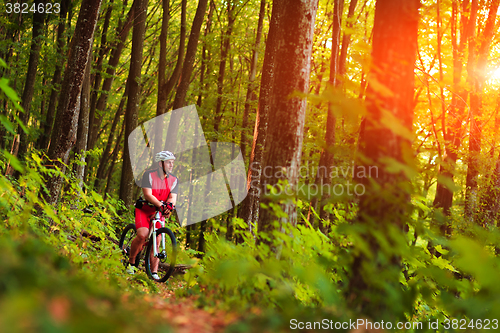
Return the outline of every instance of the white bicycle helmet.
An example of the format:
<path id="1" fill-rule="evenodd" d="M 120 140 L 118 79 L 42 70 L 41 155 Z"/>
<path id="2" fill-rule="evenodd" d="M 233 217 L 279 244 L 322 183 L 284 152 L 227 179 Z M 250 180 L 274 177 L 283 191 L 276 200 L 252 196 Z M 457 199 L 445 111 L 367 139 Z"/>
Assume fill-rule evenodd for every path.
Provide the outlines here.
<path id="1" fill-rule="evenodd" d="M 173 153 L 169 151 L 161 151 L 155 155 L 155 162 L 171 160 L 175 160 L 175 157 Z"/>

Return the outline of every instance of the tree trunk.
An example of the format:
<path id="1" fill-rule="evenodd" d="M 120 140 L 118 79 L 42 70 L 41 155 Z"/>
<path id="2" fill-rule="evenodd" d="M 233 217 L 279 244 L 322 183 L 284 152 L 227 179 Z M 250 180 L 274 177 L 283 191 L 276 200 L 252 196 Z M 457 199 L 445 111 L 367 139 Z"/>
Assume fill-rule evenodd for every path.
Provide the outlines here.
<path id="1" fill-rule="evenodd" d="M 181 12 L 181 25 L 179 47 L 178 54 L 178 58 L 173 72 L 169 80 L 165 84 L 164 90 L 167 96 L 169 95 L 179 80 L 184 59 L 185 46 L 186 32 L 186 24 L 187 0 L 182 0 L 181 7 L 182 5 Z"/>
<path id="2" fill-rule="evenodd" d="M 116 69 L 117 66 L 131 27 L 132 27 L 132 22 L 136 22 L 134 11 L 135 3 L 129 11 L 126 19 L 118 30 L 119 32 L 118 37 L 119 39 L 113 47 L 113 51 L 111 53 L 106 72 L 106 78 L 105 78 L 101 89 L 102 91 L 94 108 L 91 104 L 90 116 L 89 117 L 91 126 L 89 130 L 89 135 L 88 148 L 89 150 L 93 149 L 98 138 L 98 135 L 103 117 L 96 114 L 96 110 L 99 112 L 104 112 L 111 87 L 114 80 Z"/>
<path id="3" fill-rule="evenodd" d="M 496 162 L 493 168 L 493 171 L 491 177 L 491 181 L 489 182 L 487 190 L 483 192 L 482 201 L 482 205 L 484 209 L 483 219 L 484 223 L 494 224 L 494 221 L 497 221 L 496 225 L 500 227 L 500 221 L 498 218 L 500 211 L 500 154 L 496 158 Z M 495 117 L 495 128 L 500 128 L 500 117 L 499 113 L 500 109 L 500 94 L 497 98 L 496 112 Z M 496 154 L 495 151 L 495 145 L 492 149 L 491 156 L 493 160 Z M 494 144 L 497 145 L 499 136 L 498 131 L 495 136 Z"/>
<path id="4" fill-rule="evenodd" d="M 78 124 L 77 139 L 75 147 L 75 152 L 77 155 L 81 164 L 77 163 L 75 166 L 75 173 L 76 177 L 79 181 L 80 188 L 84 188 L 83 187 L 85 164 L 85 158 L 84 154 L 87 149 L 87 143 L 89 127 L 89 118 L 90 96 L 90 84 L 91 86 L 90 72 L 92 61 L 91 62 L 92 57 L 91 55 L 86 67 L 81 93 L 80 104 L 80 110 Z"/>
<path id="5" fill-rule="evenodd" d="M 389 112 L 392 116 L 401 121 L 401 126 L 411 131 L 413 118 L 414 76 L 414 66 L 417 47 L 419 1 L 379 0 L 376 3 L 373 36 L 371 77 L 379 84 L 375 86 L 369 83 L 366 100 L 368 114 L 365 123 L 364 143 L 360 150 L 364 157 L 361 165 L 365 170 L 366 176 L 360 180 L 365 189 L 364 195 L 360 196 L 359 206 L 358 223 L 365 225 L 366 231 L 359 234 L 369 247 L 369 252 L 377 255 L 369 257 L 365 251 L 355 250 L 356 254 L 350 268 L 349 285 L 346 297 L 349 301 L 350 308 L 360 309 L 361 313 L 371 318 L 379 318 L 388 311 L 384 304 L 389 305 L 386 289 L 373 281 L 376 274 L 384 274 L 384 283 L 392 288 L 400 288 L 399 261 L 392 250 L 392 242 L 390 238 L 385 238 L 388 244 L 387 248 L 380 245 L 380 239 L 375 236 L 375 232 L 383 237 L 404 237 L 404 235 L 395 234 L 395 230 L 403 230 L 410 210 L 410 181 L 403 172 L 393 173 L 386 169 L 387 158 L 405 164 L 413 164 L 412 157 L 411 143 L 408 137 L 403 137 L 380 125 L 385 112 Z M 376 88 L 381 85 L 390 90 L 392 95 Z M 370 174 L 374 165 L 377 169 L 377 174 Z"/>
<path id="6" fill-rule="evenodd" d="M 158 65 L 158 83 L 157 104 L 156 115 L 158 116 L 164 114 L 166 110 L 166 106 L 168 95 L 164 92 L 164 87 L 166 79 L 166 71 L 167 63 L 166 59 L 167 51 L 167 39 L 169 24 L 170 12 L 170 0 L 162 0 L 162 7 L 163 11 L 162 16 L 162 20 L 160 36 L 160 51 Z M 155 130 L 155 142 L 154 146 L 156 150 L 161 151 L 160 147 L 161 147 L 162 135 L 156 135 L 161 128 Z"/>
<path id="7" fill-rule="evenodd" d="M 107 10 L 104 17 L 104 21 L 102 25 L 102 30 L 99 51 L 94 67 L 95 75 L 93 74 L 91 79 L 93 83 L 92 86 L 93 87 L 92 92 L 90 103 L 90 110 L 92 121 L 92 123 L 94 119 L 94 115 L 101 84 L 102 78 L 102 65 L 107 55 L 110 50 L 110 45 L 108 45 L 107 36 L 110 21 L 113 8 L 113 0 L 110 0 L 108 6 Z"/>
<path id="8" fill-rule="evenodd" d="M 160 58 L 158 68 L 158 89 L 157 108 L 156 115 L 158 116 L 164 114 L 166 110 L 167 99 L 179 79 L 184 58 L 186 33 L 186 14 L 187 0 L 182 0 L 181 7 L 181 23 L 179 47 L 176 65 L 170 78 L 167 82 L 165 77 L 166 67 L 167 39 L 168 21 L 168 0 L 164 0 L 163 3 L 164 8 L 163 12 L 162 31 L 160 37 Z M 163 144 L 162 140 L 163 136 L 159 135 L 163 129 L 159 128 L 155 130 L 155 150 L 159 151 L 163 150 Z"/>
<path id="9" fill-rule="evenodd" d="M 248 195 L 242 202 L 239 217 L 243 219 L 248 226 L 250 231 L 253 231 L 252 223 L 257 222 L 259 217 L 260 199 L 262 189 L 261 180 L 263 157 L 263 149 L 266 143 L 268 127 L 269 115 L 271 111 L 271 100 L 273 91 L 276 68 L 276 62 L 278 47 L 278 40 L 281 34 L 281 29 L 283 10 L 283 4 L 280 2 L 273 2 L 272 17 L 270 24 L 263 65 L 259 99 L 259 104 L 257 110 L 251 154 L 247 179 L 247 185 Z"/>
<path id="10" fill-rule="evenodd" d="M 116 140 L 115 146 L 111 155 L 111 157 L 109 165 L 107 172 L 107 180 L 106 185 L 103 196 L 105 199 L 109 191 L 113 174 L 113 170 L 115 165 L 118 154 L 121 142 L 125 127 L 125 122 L 123 122 L 121 128 L 120 132 Z"/>
<path id="11" fill-rule="evenodd" d="M 453 181 L 455 166 L 458 156 L 458 152 L 462 140 L 463 124 L 465 116 L 465 112 L 467 96 L 467 92 L 463 87 L 461 82 L 463 65 L 462 61 L 467 41 L 475 29 L 475 21 L 468 18 L 477 15 L 470 12 L 469 1 L 463 1 L 461 21 L 460 41 L 457 45 L 457 36 L 456 17 L 458 14 L 458 2 L 453 0 L 451 21 L 453 56 L 453 91 L 451 104 L 449 108 L 450 125 L 443 129 L 445 140 L 443 159 L 439 167 L 439 176 Z M 435 198 L 433 204 L 435 208 L 442 208 L 443 212 L 446 216 L 450 215 L 453 198 L 453 191 L 442 182 L 438 180 Z M 443 223 L 440 227 L 442 235 L 449 235 L 451 231 L 450 226 Z"/>
<path id="12" fill-rule="evenodd" d="M 230 46 L 230 41 L 235 20 L 234 11 L 235 5 L 233 1 L 227 1 L 227 7 L 228 23 L 226 32 L 222 32 L 221 45 L 221 52 L 219 66 L 219 70 L 217 82 L 217 98 L 215 111 L 214 124 L 214 131 L 216 136 L 218 136 L 219 128 L 222 117 L 222 109 L 223 91 L 227 57 L 229 52 Z"/>
<path id="13" fill-rule="evenodd" d="M 33 13 L 33 22 L 32 37 L 29 60 L 28 61 L 28 68 L 23 92 L 21 100 L 21 105 L 25 111 L 20 115 L 20 119 L 29 129 L 30 107 L 34 92 L 34 88 L 36 81 L 36 76 L 42 42 L 41 36 L 43 35 L 44 27 L 45 13 L 41 13 L 37 12 Z M 28 133 L 26 133 L 20 129 L 20 143 L 18 155 L 22 160 L 28 149 Z"/>
<path id="14" fill-rule="evenodd" d="M 119 197 L 124 203 L 127 208 L 133 203 L 133 191 L 134 179 L 130 157 L 128 142 L 128 138 L 131 133 L 137 126 L 140 98 L 140 88 L 144 38 L 146 20 L 147 16 L 147 0 L 135 0 L 134 5 L 134 11 L 135 15 L 132 39 L 132 46 L 129 75 L 127 80 L 128 90 L 129 91 L 125 116 L 125 133 L 124 148 L 122 172 L 120 184 L 120 193 Z"/>
<path id="15" fill-rule="evenodd" d="M 482 113 L 482 99 L 484 84 L 486 79 L 487 63 L 491 43 L 493 36 L 496 18 L 500 0 L 493 0 L 490 4 L 489 12 L 485 27 L 481 36 L 477 39 L 480 43 L 477 55 L 477 64 L 471 63 L 469 74 L 472 90 L 470 97 L 470 122 L 469 153 L 468 168 L 466 180 L 465 215 L 471 222 L 475 220 L 479 207 L 478 179 L 479 173 L 479 161 L 481 146 L 481 129 L 483 125 L 480 120 Z M 469 54 L 476 52 L 475 43 L 476 38 L 473 34 L 469 40 Z M 477 0 L 473 0 L 472 8 L 477 7 Z"/>
<path id="16" fill-rule="evenodd" d="M 198 42 L 202 24 L 206 9 L 208 0 L 199 0 L 198 6 L 195 14 L 187 47 L 186 54 L 182 70 L 181 78 L 174 101 L 173 106 L 173 110 L 186 106 L 186 98 L 192 72 L 193 72 L 194 62 L 197 50 Z M 177 143 L 177 136 L 180 118 L 176 117 L 171 117 L 169 124 L 165 146 L 167 150 L 175 152 L 175 148 Z"/>
<path id="17" fill-rule="evenodd" d="M 71 44 L 70 52 L 68 58 L 68 65 L 66 68 L 59 101 L 56 122 L 51 140 L 52 142 L 48 155 L 49 159 L 64 173 L 66 168 L 65 164 L 68 162 L 70 150 L 74 146 L 76 139 L 78 120 L 80 108 L 80 95 L 83 82 L 84 73 L 89 59 L 95 27 L 97 23 L 101 0 L 83 0 Z M 59 176 L 55 175 L 47 178 L 46 185 L 49 193 L 46 197 L 46 201 L 51 204 L 56 204 L 59 196 L 63 179 Z M 59 158 L 62 162 L 58 163 Z"/>
<path id="18" fill-rule="evenodd" d="M 264 166 L 272 171 L 271 175 L 262 172 L 261 179 L 262 186 L 265 190 L 266 185 L 276 186 L 280 180 L 286 180 L 285 194 L 289 194 L 289 190 L 296 193 L 296 186 L 298 182 L 298 170 L 300 166 L 306 107 L 306 98 L 292 95 L 296 93 L 308 93 L 315 17 L 317 9 L 317 1 L 304 2 L 297 0 L 285 2 L 278 1 L 283 7 L 282 15 L 270 18 L 280 20 L 281 33 L 277 40 L 278 48 L 275 59 L 286 59 L 287 61 L 277 61 L 275 75 L 272 90 L 270 109 L 274 112 L 273 117 L 269 117 L 269 129 L 263 156 Z M 297 196 L 293 194 L 281 205 L 283 212 L 287 214 L 287 218 L 282 218 L 280 222 L 288 222 L 296 226 L 297 219 L 295 206 L 291 200 Z M 259 216 L 259 231 L 272 231 L 272 222 L 276 218 L 270 209 L 264 209 Z M 265 196 L 262 201 L 267 205 L 272 201 Z M 278 171 L 286 167 L 286 174 Z"/>
<path id="19" fill-rule="evenodd" d="M 346 31 L 343 36 L 342 41 L 342 45 L 339 58 L 339 74 L 343 76 L 346 72 L 347 53 L 350 45 L 351 38 L 351 34 L 350 32 L 356 22 L 355 23 L 354 13 L 357 4 L 357 0 L 351 0 L 349 5 L 348 14 L 346 22 Z"/>
<path id="20" fill-rule="evenodd" d="M 336 128 L 336 118 L 333 112 L 333 102 L 329 101 L 328 106 L 325 134 L 325 146 L 321 151 L 315 183 L 319 189 L 321 202 L 320 207 L 316 207 L 316 198 L 313 198 L 312 205 L 319 213 L 320 220 L 319 225 L 320 229 L 323 233 L 327 233 L 327 224 L 324 222 L 329 218 L 328 213 L 324 210 L 324 206 L 330 195 L 329 191 L 323 194 L 324 185 L 330 188 L 331 183 L 330 170 L 334 163 L 334 156 L 332 150 L 334 149 Z M 339 75 L 341 74 L 340 69 L 339 59 L 341 24 L 344 0 L 334 0 L 331 55 L 330 62 L 330 76 L 326 89 L 333 90 L 340 84 Z M 346 52 L 347 55 L 347 49 L 345 46 Z"/>
<path id="21" fill-rule="evenodd" d="M 253 50 L 251 66 L 245 104 L 244 107 L 244 111 L 242 123 L 242 129 L 240 143 L 240 148 L 243 158 L 246 157 L 247 135 L 248 120 L 248 116 L 253 103 L 257 98 L 255 91 L 256 87 L 255 81 L 257 69 L 259 52 L 262 35 L 263 25 L 264 21 L 266 0 L 261 0 L 258 23 L 257 28 L 256 38 Z"/>
<path id="22" fill-rule="evenodd" d="M 43 125 L 43 130 L 40 136 L 37 144 L 39 149 L 48 149 L 49 147 L 51 134 L 53 129 L 54 119 L 55 114 L 60 82 L 61 82 L 62 70 L 63 64 L 57 62 L 52 80 L 52 87 L 49 99 L 49 103 L 46 116 Z M 57 41 L 56 52 L 61 55 L 65 43 L 64 32 L 66 24 L 66 17 L 69 4 L 69 0 L 63 0 L 61 3 L 60 19 L 57 32 Z"/>
<path id="23" fill-rule="evenodd" d="M 109 160 L 111 148 L 113 143 L 114 139 L 115 132 L 121 116 L 123 114 L 126 97 L 128 93 L 127 85 L 126 83 L 126 87 L 122 97 L 114 118 L 111 127 L 107 143 L 100 160 L 94 185 L 94 189 L 98 191 L 100 189 L 102 180 L 105 180 L 105 171 L 107 167 L 107 164 Z"/>

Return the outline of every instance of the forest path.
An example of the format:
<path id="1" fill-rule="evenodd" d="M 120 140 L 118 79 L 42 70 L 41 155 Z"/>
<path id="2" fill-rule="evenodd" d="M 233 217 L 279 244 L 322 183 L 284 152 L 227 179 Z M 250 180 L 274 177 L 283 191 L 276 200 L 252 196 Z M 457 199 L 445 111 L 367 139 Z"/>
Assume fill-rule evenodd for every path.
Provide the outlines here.
<path id="1" fill-rule="evenodd" d="M 177 289 L 185 287 L 185 283 L 176 279 L 169 279 L 167 283 L 156 284 L 161 291 L 157 294 L 146 295 L 145 300 L 150 303 L 152 308 L 160 313 L 160 316 L 165 319 L 165 322 L 172 326 L 176 333 L 202 333 L 223 332 L 227 326 L 238 320 L 239 315 L 208 307 L 200 308 L 196 302 L 196 296 L 178 297 L 174 294 Z"/>

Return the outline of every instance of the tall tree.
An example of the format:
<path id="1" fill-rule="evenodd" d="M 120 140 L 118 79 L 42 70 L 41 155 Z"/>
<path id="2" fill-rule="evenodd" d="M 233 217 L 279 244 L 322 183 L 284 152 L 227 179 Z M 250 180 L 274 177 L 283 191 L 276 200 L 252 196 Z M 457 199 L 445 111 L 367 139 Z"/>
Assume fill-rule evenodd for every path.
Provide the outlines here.
<path id="1" fill-rule="evenodd" d="M 147 14 L 147 0 L 135 0 L 134 5 L 134 23 L 132 35 L 132 46 L 129 75 L 127 80 L 128 90 L 128 97 L 125 115 L 125 138 L 122 171 L 120 185 L 120 199 L 124 202 L 126 206 L 130 206 L 133 201 L 133 191 L 134 179 L 130 157 L 128 142 L 128 138 L 132 131 L 137 127 L 137 123 L 140 99 L 141 77 L 143 54 L 144 37 Z"/>
<path id="2" fill-rule="evenodd" d="M 282 2 L 274 2 L 272 10 L 270 26 L 265 51 L 260 88 L 259 100 L 254 128 L 254 132 L 247 179 L 247 184 L 248 196 L 243 200 L 239 215 L 247 224 L 252 232 L 252 223 L 257 222 L 259 214 L 261 189 L 261 180 L 263 157 L 263 150 L 267 139 L 268 124 L 271 107 L 271 100 L 275 77 L 278 46 L 278 39 L 281 34 L 281 28 L 282 20 L 280 17 L 283 13 Z"/>
<path id="3" fill-rule="evenodd" d="M 468 75 L 472 90 L 470 94 L 470 120 L 469 155 L 468 168 L 466 180 L 466 191 L 465 212 L 467 217 L 472 221 L 476 217 L 476 213 L 479 207 L 478 179 L 479 173 L 479 156 L 481 148 L 481 129 L 483 125 L 481 121 L 481 117 L 483 112 L 483 91 L 486 78 L 487 65 L 489 53 L 494 31 L 496 18 L 500 0 L 491 0 L 490 5 L 489 12 L 484 29 L 477 40 L 479 41 L 477 52 L 475 47 L 476 39 L 473 34 L 469 40 L 469 53 L 476 53 L 476 61 L 473 62 L 469 60 L 470 65 Z"/>
<path id="4" fill-rule="evenodd" d="M 30 118 L 30 108 L 32 101 L 36 79 L 37 69 L 40 55 L 40 51 L 42 44 L 42 39 L 44 28 L 45 12 L 38 12 L 33 13 L 33 22 L 32 37 L 29 60 L 28 61 L 28 68 L 26 76 L 24 88 L 21 100 L 22 100 L 21 105 L 24 111 L 20 117 L 21 121 L 27 126 Z M 23 157 L 27 151 L 29 142 L 27 134 L 22 129 L 20 132 L 20 145 L 18 154 Z"/>
<path id="5" fill-rule="evenodd" d="M 359 251 L 355 256 L 350 268 L 348 293 L 347 297 L 352 307 L 360 308 L 362 313 L 372 318 L 380 318 L 385 309 L 381 304 L 388 304 L 386 290 L 374 281 L 373 276 L 378 276 L 382 271 L 386 274 L 384 283 L 395 284 L 395 288 L 399 288 L 399 259 L 391 252 L 390 245 L 384 248 L 375 234 L 379 232 L 387 238 L 393 228 L 402 230 L 405 224 L 405 218 L 410 211 L 409 180 L 403 172 L 395 173 L 388 169 L 386 164 L 390 160 L 405 164 L 412 164 L 411 144 L 408 136 L 404 137 L 381 125 L 384 118 L 398 119 L 402 127 L 410 133 L 413 119 L 414 75 L 414 65 L 416 56 L 419 13 L 419 0 L 410 0 L 402 2 L 398 0 L 377 0 L 376 4 L 373 36 L 371 77 L 366 95 L 366 102 L 368 114 L 365 125 L 364 142 L 360 150 L 364 157 L 361 166 L 368 170 L 370 166 L 376 166 L 379 172 L 371 178 L 367 177 L 360 179 L 366 190 L 364 195 L 360 197 L 359 206 L 358 223 L 368 226 L 360 236 L 370 248 L 366 251 Z M 394 316 L 402 316 L 401 312 Z M 386 238 L 387 242 L 391 243 L 390 239 Z"/>
<path id="6" fill-rule="evenodd" d="M 108 168 L 108 163 L 110 158 L 110 154 L 116 130 L 121 117 L 123 114 L 125 107 L 126 96 L 128 95 L 127 83 L 126 87 L 121 99 L 119 105 L 112 123 L 107 143 L 101 157 L 94 184 L 94 189 L 99 190 L 101 186 L 101 182 L 105 180 L 106 172 L 105 172 Z"/>
<path id="7" fill-rule="evenodd" d="M 173 110 L 186 106 L 186 98 L 194 66 L 194 63 L 197 51 L 200 32 L 207 6 L 208 0 L 199 0 L 198 5 L 193 22 L 187 47 L 186 54 L 182 70 L 180 83 L 179 83 L 173 105 Z M 180 119 L 175 117 L 171 117 L 169 124 L 167 135 L 166 143 L 165 145 L 167 150 L 175 151 L 176 141 Z"/>
<path id="8" fill-rule="evenodd" d="M 306 107 L 306 98 L 297 94 L 309 92 L 309 82 L 314 25 L 317 8 L 317 1 L 304 2 L 297 0 L 291 1 L 276 1 L 275 5 L 281 6 L 282 13 L 276 17 L 272 16 L 271 21 L 278 19 L 281 33 L 277 41 L 278 48 L 276 54 L 276 70 L 273 83 L 270 109 L 275 113 L 269 119 L 269 127 L 263 156 L 264 166 L 271 169 L 273 173 L 269 176 L 263 172 L 261 176 L 261 183 L 263 187 L 267 185 L 274 186 L 281 180 L 286 180 L 290 189 L 294 192 L 298 181 L 298 170 L 300 166 Z M 269 231 L 275 218 L 271 210 L 262 210 L 259 216 L 259 231 Z M 290 198 L 282 206 L 283 211 L 287 214 L 287 221 L 295 226 L 297 220 L 295 206 Z M 268 204 L 270 199 L 264 196 L 263 202 Z M 286 172 L 278 173 L 286 167 Z"/>
<path id="9" fill-rule="evenodd" d="M 333 102 L 328 102 L 327 117 L 325 133 L 325 145 L 321 151 L 315 183 L 322 189 L 320 192 L 322 201 L 319 207 L 320 224 L 320 228 L 324 233 L 326 230 L 326 226 L 324 222 L 328 218 L 328 214 L 324 209 L 325 202 L 330 196 L 328 192 L 323 193 L 323 185 L 329 187 L 331 182 L 330 171 L 334 161 L 334 156 L 332 151 L 335 143 L 336 122 L 336 118 L 333 111 Z M 339 75 L 341 74 L 339 60 L 341 28 L 341 22 L 343 10 L 344 0 L 334 0 L 332 36 L 332 42 L 330 62 L 330 77 L 326 89 L 334 90 L 339 84 Z M 316 199 L 313 199 L 313 206 L 315 206 Z M 347 55 L 347 46 L 345 46 L 346 51 L 345 56 Z"/>
<path id="10" fill-rule="evenodd" d="M 221 52 L 219 64 L 219 70 L 217 82 L 217 99 L 215 111 L 214 125 L 214 129 L 215 135 L 218 135 L 219 128 L 222 117 L 222 112 L 223 92 L 224 82 L 226 67 L 227 58 L 229 53 L 231 37 L 236 17 L 235 16 L 235 11 L 236 3 L 232 1 L 227 1 L 226 6 L 228 22 L 226 30 L 222 32 L 221 41 Z"/>
<path id="11" fill-rule="evenodd" d="M 169 18 L 169 0 L 163 0 L 163 11 L 162 24 L 160 36 L 160 56 L 158 64 L 158 91 L 156 115 L 158 116 L 164 114 L 166 110 L 167 99 L 176 84 L 178 83 L 184 58 L 186 33 L 186 22 L 187 0 L 182 0 L 181 5 L 181 17 L 180 38 L 176 65 L 169 80 L 166 80 L 167 35 Z M 159 134 L 161 129 L 157 128 L 155 131 L 155 143 L 154 147 L 159 151 L 162 150 L 163 143 L 162 140 L 163 136 Z"/>
<path id="12" fill-rule="evenodd" d="M 80 109 L 80 97 L 85 71 L 89 58 L 96 24 L 98 19 L 98 15 L 101 4 L 101 0 L 83 0 L 71 44 L 68 60 L 68 64 L 66 68 L 58 105 L 56 121 L 51 141 L 52 141 L 48 155 L 49 159 L 63 172 L 65 172 L 70 152 L 74 145 L 76 140 L 78 120 Z M 59 175 L 48 176 L 46 183 L 49 194 L 45 195 L 47 202 L 53 204 L 57 203 L 63 180 Z"/>
<path id="13" fill-rule="evenodd" d="M 85 164 L 86 159 L 84 154 L 87 149 L 87 144 L 89 128 L 89 116 L 91 79 L 91 59 L 87 64 L 87 65 L 82 86 L 80 102 L 80 110 L 78 122 L 77 137 L 75 148 L 75 152 L 79 158 L 79 162 L 75 166 L 75 174 L 81 188 L 83 187 Z M 89 58 L 93 58 L 91 54 Z"/>
<path id="14" fill-rule="evenodd" d="M 266 0 L 261 0 L 255 43 L 253 47 L 252 59 L 251 61 L 247 92 L 245 101 L 243 118 L 242 123 L 242 129 L 240 141 L 240 147 L 242 155 L 245 159 L 246 155 L 247 137 L 248 117 L 252 104 L 257 98 L 255 91 L 257 87 L 255 82 L 257 70 L 259 51 L 262 37 L 262 33 L 265 13 Z"/>
<path id="15" fill-rule="evenodd" d="M 465 116 L 466 101 L 468 93 L 462 81 L 463 60 L 468 40 L 473 33 L 475 29 L 476 20 L 469 19 L 476 16 L 477 6 L 471 9 L 470 0 L 463 1 L 460 20 L 460 29 L 457 25 L 457 17 L 459 13 L 458 0 L 453 0 L 452 5 L 451 28 L 453 56 L 453 91 L 452 98 L 448 113 L 448 124 L 443 126 L 444 143 L 444 148 L 443 159 L 440 163 L 438 181 L 435 198 L 433 203 L 435 208 L 442 208 L 445 215 L 449 215 L 450 213 L 453 200 L 453 192 L 446 182 L 440 181 L 440 178 L 446 178 L 450 180 L 454 178 L 455 165 L 458 158 L 458 151 L 462 141 L 463 123 Z M 449 225 L 443 224 L 440 231 L 444 234 L 450 234 L 450 229 Z M 445 114 L 443 114 L 443 123 L 445 123 Z M 461 40 L 456 39 L 458 34 Z"/>
<path id="16" fill-rule="evenodd" d="M 98 98 L 94 94 L 92 98 L 89 117 L 91 126 L 89 130 L 88 149 L 93 149 L 97 141 L 103 117 L 102 114 L 104 113 L 112 85 L 115 78 L 116 70 L 130 30 L 134 21 L 134 25 L 139 14 L 134 12 L 135 2 L 133 3 L 126 17 L 123 21 L 121 19 L 117 32 L 117 41 L 112 45 L 112 49 L 106 70 L 106 75 L 101 88 L 101 92 Z"/>
<path id="17" fill-rule="evenodd" d="M 37 143 L 38 149 L 48 149 L 49 141 L 53 129 L 54 117 L 56 111 L 58 95 L 60 88 L 59 86 L 61 82 L 63 65 L 59 60 L 56 65 L 52 80 L 51 86 L 52 86 L 50 94 L 48 107 L 43 124 L 43 129 Z M 62 54 L 65 43 L 64 33 L 66 26 L 66 20 L 69 4 L 69 0 L 63 0 L 61 3 L 60 16 L 57 31 L 57 35 L 56 54 Z"/>

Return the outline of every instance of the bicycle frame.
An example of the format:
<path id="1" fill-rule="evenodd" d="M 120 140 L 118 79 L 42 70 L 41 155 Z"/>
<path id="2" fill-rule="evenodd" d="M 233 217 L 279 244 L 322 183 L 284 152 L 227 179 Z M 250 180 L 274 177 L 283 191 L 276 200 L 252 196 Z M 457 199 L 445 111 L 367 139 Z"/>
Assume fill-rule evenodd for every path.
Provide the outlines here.
<path id="1" fill-rule="evenodd" d="M 159 229 L 155 226 L 158 221 L 160 224 L 161 228 L 165 227 L 165 221 L 161 220 L 161 216 L 159 211 L 156 211 L 155 215 L 152 219 L 151 221 L 152 225 L 149 231 L 149 234 L 147 239 L 150 239 L 150 237 L 153 237 L 153 249 L 154 257 L 157 258 L 159 254 L 157 250 L 157 240 L 156 231 Z M 163 250 L 165 247 L 165 236 L 166 235 L 162 234 L 161 243 Z"/>

